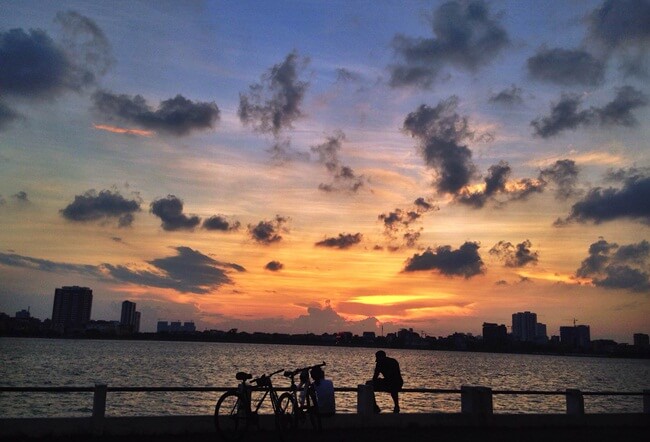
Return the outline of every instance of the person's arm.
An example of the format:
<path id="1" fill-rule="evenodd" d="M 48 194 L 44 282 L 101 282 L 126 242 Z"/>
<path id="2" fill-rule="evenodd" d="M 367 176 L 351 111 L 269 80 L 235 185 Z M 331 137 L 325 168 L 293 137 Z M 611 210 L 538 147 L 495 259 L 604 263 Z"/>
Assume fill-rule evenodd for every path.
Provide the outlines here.
<path id="1" fill-rule="evenodd" d="M 378 362 L 375 367 L 373 377 L 373 381 L 377 379 L 378 379 L 380 373 L 380 369 L 379 364 Z"/>

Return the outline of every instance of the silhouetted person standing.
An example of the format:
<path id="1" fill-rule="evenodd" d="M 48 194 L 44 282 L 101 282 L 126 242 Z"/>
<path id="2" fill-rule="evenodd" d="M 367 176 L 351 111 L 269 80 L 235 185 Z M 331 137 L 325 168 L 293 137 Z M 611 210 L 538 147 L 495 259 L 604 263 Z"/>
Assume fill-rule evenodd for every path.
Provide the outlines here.
<path id="1" fill-rule="evenodd" d="M 376 364 L 372 381 L 371 382 L 375 391 L 380 391 L 389 392 L 393 400 L 394 404 L 393 413 L 399 413 L 400 411 L 398 394 L 403 385 L 403 381 L 398 361 L 393 358 L 387 357 L 385 351 L 381 350 L 376 352 Z M 378 413 L 380 409 L 374 400 L 374 411 Z"/>

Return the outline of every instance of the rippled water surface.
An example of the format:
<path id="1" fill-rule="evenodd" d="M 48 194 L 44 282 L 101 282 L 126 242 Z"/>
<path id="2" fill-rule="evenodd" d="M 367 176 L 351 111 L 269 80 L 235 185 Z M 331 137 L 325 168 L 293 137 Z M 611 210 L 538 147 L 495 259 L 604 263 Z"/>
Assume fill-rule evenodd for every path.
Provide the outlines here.
<path id="1" fill-rule="evenodd" d="M 106 341 L 0 338 L 0 386 L 92 386 L 96 383 L 105 383 L 110 386 L 223 387 L 236 385 L 234 374 L 241 369 L 257 375 L 281 369 L 290 369 L 326 361 L 325 374 L 337 387 L 355 387 L 372 377 L 375 349 L 276 345 L 179 342 Z M 406 388 L 460 389 L 461 385 L 481 385 L 497 390 L 537 390 L 562 391 L 570 387 L 586 391 L 640 391 L 650 388 L 650 360 L 645 360 L 407 350 L 386 349 L 387 353 L 400 361 Z M 124 393 L 108 392 L 107 415 L 142 415 L 211 414 L 219 392 L 152 392 Z M 0 393 L 0 417 L 55 416 L 88 416 L 92 410 L 92 393 Z M 496 413 L 565 413 L 564 396 L 518 395 L 494 395 L 494 407 Z M 402 393 L 401 398 L 402 412 L 460 412 L 459 394 L 432 394 Z M 615 412 L 641 412 L 643 408 L 641 396 L 585 396 L 585 408 L 588 413 Z M 356 411 L 356 393 L 338 392 L 336 399 L 338 412 Z M 390 398 L 383 392 L 376 395 L 380 406 L 391 410 Z M 289 382 L 281 376 L 274 379 L 276 386 L 287 387 Z"/>

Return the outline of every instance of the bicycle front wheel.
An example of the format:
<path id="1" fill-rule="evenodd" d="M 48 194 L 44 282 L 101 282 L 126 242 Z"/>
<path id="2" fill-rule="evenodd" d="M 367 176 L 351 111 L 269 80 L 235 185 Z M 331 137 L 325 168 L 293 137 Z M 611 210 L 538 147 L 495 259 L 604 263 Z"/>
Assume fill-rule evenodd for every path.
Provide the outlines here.
<path id="1" fill-rule="evenodd" d="M 289 393 L 285 392 L 278 398 L 278 410 L 276 410 L 276 426 L 280 434 L 281 439 L 285 439 L 283 436 L 296 429 L 297 424 L 297 416 L 298 408 L 294 397 Z"/>
<path id="2" fill-rule="evenodd" d="M 235 391 L 228 391 L 219 398 L 216 404 L 215 409 L 214 419 L 216 430 L 219 435 L 223 440 L 230 441 L 238 441 L 242 439 L 247 429 L 248 423 L 248 411 L 246 406 L 246 402 L 241 399 L 239 393 Z"/>

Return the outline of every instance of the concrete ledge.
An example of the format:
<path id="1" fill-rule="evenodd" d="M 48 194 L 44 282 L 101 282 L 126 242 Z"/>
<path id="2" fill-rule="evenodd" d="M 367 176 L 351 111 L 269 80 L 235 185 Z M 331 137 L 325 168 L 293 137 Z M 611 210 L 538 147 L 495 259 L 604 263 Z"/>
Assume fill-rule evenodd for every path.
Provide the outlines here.
<path id="1" fill-rule="evenodd" d="M 460 429 L 517 429 L 626 428 L 646 431 L 650 430 L 650 415 L 641 413 L 568 415 L 530 414 L 500 414 L 484 416 L 450 413 L 438 414 L 382 414 L 367 416 L 352 414 L 344 414 L 323 418 L 323 431 L 378 429 L 405 430 L 453 428 Z M 93 418 L 32 418 L 0 419 L 0 438 L 39 438 L 92 435 L 99 436 L 185 435 L 214 433 L 213 417 L 209 415 L 202 416 L 155 416 L 133 417 L 105 417 L 101 427 L 93 426 Z M 253 427 L 250 431 L 274 431 L 274 419 L 272 415 L 261 415 L 259 421 L 259 430 Z"/>

